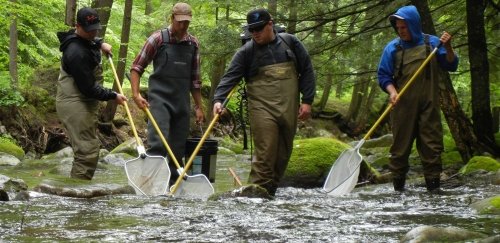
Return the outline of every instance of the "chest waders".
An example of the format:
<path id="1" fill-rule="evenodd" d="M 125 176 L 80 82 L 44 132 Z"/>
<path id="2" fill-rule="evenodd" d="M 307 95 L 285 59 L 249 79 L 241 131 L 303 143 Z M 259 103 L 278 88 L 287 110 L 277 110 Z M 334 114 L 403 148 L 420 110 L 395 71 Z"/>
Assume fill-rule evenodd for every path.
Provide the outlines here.
<path id="1" fill-rule="evenodd" d="M 74 160 L 70 175 L 73 178 L 85 179 L 90 180 L 93 176 L 97 166 L 98 161 L 100 141 L 98 140 L 96 132 L 97 126 L 97 119 L 98 101 L 84 96 L 78 89 L 72 76 L 67 73 L 61 68 L 57 84 L 56 107 L 58 116 L 65 128 L 73 149 L 74 155 Z"/>
<path id="2" fill-rule="evenodd" d="M 390 149 L 391 155 L 389 167 L 394 176 L 394 185 L 396 190 L 399 182 L 404 188 L 404 179 L 409 169 L 409 164 L 408 159 L 411 151 L 413 143 L 416 139 L 416 147 L 418 151 L 423 168 L 426 180 L 438 179 L 442 170 L 442 164 L 440 156 L 443 149 L 442 128 L 440 113 L 439 86 L 439 67 L 435 57 L 428 64 L 426 68 L 416 79 L 394 107 L 391 113 L 392 130 L 394 138 L 394 142 Z M 396 86 L 400 88 L 413 75 L 429 53 L 429 48 L 426 44 L 412 48 L 397 51 L 395 60 Z"/>
<path id="3" fill-rule="evenodd" d="M 255 149 L 249 178 L 249 182 L 260 185 L 268 190 L 272 196 L 276 192 L 277 186 L 285 171 L 293 148 L 293 139 L 296 133 L 299 102 L 298 83 L 295 66 L 293 62 L 285 62 L 261 67 L 257 75 L 251 78 L 247 85 L 248 103 L 250 118 L 250 124 L 254 142 Z"/>
<path id="4" fill-rule="evenodd" d="M 158 125 L 159 126 L 178 161 L 181 162 L 184 155 L 186 140 L 189 134 L 190 120 L 190 99 L 192 64 L 195 47 L 194 45 L 174 44 L 168 43 L 169 37 L 168 31 L 162 31 L 164 42 L 157 52 L 155 59 L 153 61 L 154 72 L 149 79 L 148 100 L 153 117 L 155 117 Z M 147 154 L 156 155 L 169 156 L 159 136 L 150 121 L 148 124 L 148 143 L 150 147 Z M 178 175 L 175 164 L 170 163 L 170 168 L 172 172 L 171 181 L 175 181 Z"/>

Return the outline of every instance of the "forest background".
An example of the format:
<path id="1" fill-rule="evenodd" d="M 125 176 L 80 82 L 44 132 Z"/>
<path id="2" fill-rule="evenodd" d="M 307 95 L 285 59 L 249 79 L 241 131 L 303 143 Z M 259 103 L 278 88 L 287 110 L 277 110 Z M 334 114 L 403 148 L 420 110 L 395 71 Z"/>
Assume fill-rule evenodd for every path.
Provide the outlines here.
<path id="1" fill-rule="evenodd" d="M 260 7 L 268 8 L 274 17 L 275 23 L 286 27 L 286 31 L 294 34 L 302 40 L 311 55 L 317 78 L 317 92 L 313 110 L 315 119 L 327 119 L 333 122 L 351 138 L 361 137 L 380 115 L 387 104 L 387 95 L 379 88 L 376 77 L 376 71 L 381 53 L 385 45 L 397 35 L 388 22 L 388 16 L 402 6 L 409 4 L 417 6 L 421 15 L 424 33 L 439 35 L 445 30 L 453 35 L 452 44 L 460 59 L 459 71 L 448 74 L 443 72 L 444 81 L 441 85 L 441 96 L 443 116 L 447 130 L 452 135 L 463 161 L 468 161 L 473 155 L 487 152 L 495 157 L 499 157 L 498 136 L 500 109 L 499 72 L 500 47 L 498 40 L 500 29 L 500 1 L 490 0 L 435 0 L 431 1 L 415 0 L 356 0 L 352 1 L 310 0 L 258 0 L 254 1 L 232 0 L 192 0 L 187 2 L 192 6 L 194 15 L 188 31 L 200 40 L 201 46 L 203 93 L 205 100 L 205 110 L 210 120 L 211 97 L 232 56 L 242 43 L 240 36 L 247 12 L 252 9 Z M 50 125 L 51 115 L 55 110 L 53 93 L 60 63 L 59 43 L 56 36 L 57 31 L 67 31 L 74 23 L 74 17 L 77 9 L 88 5 L 98 9 L 103 26 L 100 36 L 112 45 L 119 78 L 123 80 L 133 60 L 150 34 L 154 31 L 168 26 L 167 18 L 175 1 L 152 0 L 0 0 L 0 43 L 0 121 L 7 131 L 0 131 L 0 136 L 15 140 L 26 151 L 44 153 L 55 147 L 49 143 L 63 133 Z M 100 120 L 104 122 L 114 120 L 116 105 L 110 102 L 102 110 Z M 113 87 L 113 73 L 104 61 L 104 86 Z M 142 84 L 146 85 L 147 76 L 151 73 L 151 66 L 142 78 Z M 383 127 L 376 135 L 387 133 L 389 129 Z M 130 87 L 127 80 L 123 87 Z"/>

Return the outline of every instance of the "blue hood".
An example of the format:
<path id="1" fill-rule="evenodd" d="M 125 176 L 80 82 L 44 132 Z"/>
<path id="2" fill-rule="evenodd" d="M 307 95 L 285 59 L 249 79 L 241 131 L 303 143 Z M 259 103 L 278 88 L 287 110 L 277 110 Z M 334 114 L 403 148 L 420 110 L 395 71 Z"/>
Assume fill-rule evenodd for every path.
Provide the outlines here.
<path id="1" fill-rule="evenodd" d="M 395 14 L 391 15 L 389 18 L 391 24 L 397 33 L 396 24 L 396 19 L 403 18 L 407 25 L 412 37 L 412 40 L 408 42 L 404 41 L 402 42 L 411 46 L 422 44 L 423 42 L 423 36 L 421 24 L 420 16 L 416 7 L 412 5 L 404 6 L 397 10 Z"/>

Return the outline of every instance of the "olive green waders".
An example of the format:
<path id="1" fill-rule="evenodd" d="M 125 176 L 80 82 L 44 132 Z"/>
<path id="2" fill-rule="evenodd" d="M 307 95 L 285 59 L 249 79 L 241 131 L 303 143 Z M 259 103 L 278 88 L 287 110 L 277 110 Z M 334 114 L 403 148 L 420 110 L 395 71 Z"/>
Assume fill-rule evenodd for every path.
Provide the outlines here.
<path id="1" fill-rule="evenodd" d="M 253 159 L 249 178 L 249 182 L 259 185 L 267 189 L 271 196 L 275 194 L 278 184 L 286 169 L 293 147 L 293 139 L 296 133 L 299 102 L 298 83 L 295 67 L 293 62 L 287 62 L 261 67 L 257 75 L 251 78 L 247 84 L 248 102 L 250 118 L 250 124 L 254 142 L 255 152 Z"/>
<path id="2" fill-rule="evenodd" d="M 418 151 L 423 168 L 424 174 L 427 184 L 427 189 L 432 190 L 439 186 L 439 179 L 442 168 L 442 164 L 440 156 L 443 149 L 442 128 L 440 113 L 439 86 L 438 87 L 439 77 L 438 64 L 435 57 L 428 64 L 428 65 L 412 84 L 394 107 L 391 113 L 392 133 L 393 131 L 394 141 L 390 150 L 391 155 L 389 167 L 394 176 L 394 189 L 399 191 L 404 189 L 405 178 L 409 168 L 409 164 L 408 160 L 413 144 L 416 139 L 416 147 Z M 421 45 L 409 49 L 401 50 L 397 50 L 395 62 L 396 85 L 398 89 L 403 87 L 420 66 L 430 52 L 426 45 Z"/>
<path id="3" fill-rule="evenodd" d="M 70 177 L 75 178 L 91 180 L 93 176 L 97 166 L 99 154 L 100 142 L 97 137 L 96 129 L 97 127 L 97 119 L 98 101 L 84 96 L 78 89 L 72 76 L 68 75 L 61 67 L 57 85 L 56 108 L 58 116 L 65 128 L 74 152 L 74 159 Z"/>
<path id="4" fill-rule="evenodd" d="M 192 65 L 195 49 L 194 45 L 175 44 L 169 43 L 169 37 L 168 30 L 162 30 L 163 44 L 158 50 L 153 62 L 154 72 L 149 78 L 148 85 L 148 100 L 151 112 L 172 150 L 178 162 L 182 163 L 185 152 L 186 139 L 189 135 L 190 121 L 190 93 L 192 85 L 191 79 Z M 156 131 L 150 121 L 148 123 L 148 136 L 147 134 L 149 148 L 147 153 L 154 155 L 169 156 L 165 147 Z M 170 158 L 169 166 L 171 171 L 170 184 L 174 184 L 178 177 L 175 165 Z"/>

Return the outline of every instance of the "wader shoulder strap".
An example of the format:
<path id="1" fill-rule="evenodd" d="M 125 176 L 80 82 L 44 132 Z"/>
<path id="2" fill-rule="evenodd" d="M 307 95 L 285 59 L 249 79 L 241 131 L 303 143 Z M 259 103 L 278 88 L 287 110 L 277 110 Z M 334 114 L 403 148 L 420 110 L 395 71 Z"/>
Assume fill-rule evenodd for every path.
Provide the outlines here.
<path id="1" fill-rule="evenodd" d="M 424 37 L 424 41 L 426 48 L 426 57 L 430 55 L 431 49 L 430 43 L 429 40 L 430 38 L 428 34 L 425 34 Z M 431 70 L 430 65 L 427 65 L 427 67 L 425 67 L 426 71 L 426 79 L 429 79 L 431 76 Z"/>
<path id="2" fill-rule="evenodd" d="M 168 43 L 169 43 L 170 39 L 170 33 L 168 29 L 169 28 L 164 28 L 166 29 L 161 30 L 162 40 L 162 45 L 164 45 Z"/>
<path id="3" fill-rule="evenodd" d="M 292 41 L 292 35 L 287 33 L 278 33 L 278 35 L 285 43 L 288 47 L 290 49 L 295 53 L 295 47 L 292 43 L 293 39 Z"/>
<path id="4" fill-rule="evenodd" d="M 293 43 L 292 35 L 287 33 L 278 33 L 278 35 L 287 46 L 288 47 L 287 54 L 290 59 L 294 62 L 296 70 L 299 74 L 299 68 L 297 60 L 297 56 L 295 50 L 295 46 Z"/>
<path id="5" fill-rule="evenodd" d="M 402 47 L 401 42 L 401 38 L 396 46 L 396 48 L 398 51 L 402 51 L 401 62 L 400 60 L 399 68 L 398 77 L 401 77 L 402 76 L 402 72 L 404 56 L 405 51 Z"/>
<path id="6" fill-rule="evenodd" d="M 402 46 L 400 42 L 402 41 L 400 40 L 396 47 L 398 51 L 402 51 L 401 61 L 400 62 L 399 66 L 399 70 L 398 74 L 400 78 L 402 76 L 402 72 L 404 57 L 405 51 L 402 47 Z M 429 56 L 431 51 L 431 48 L 429 40 L 430 38 L 428 34 L 424 34 L 424 43 L 426 47 L 426 56 Z M 430 76 L 430 69 L 427 65 L 427 67 L 425 67 L 426 71 L 426 78 L 427 80 Z"/>

